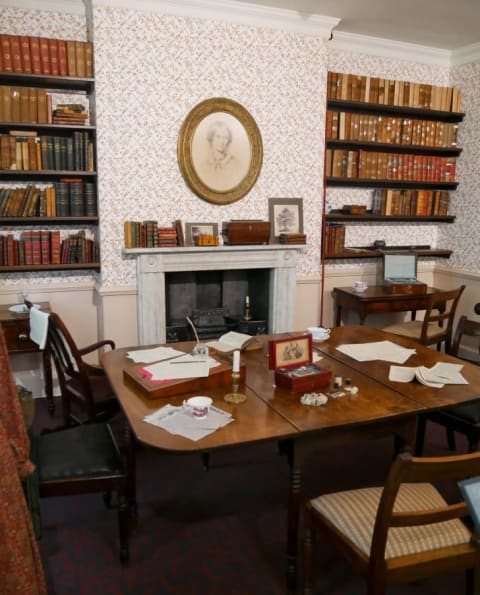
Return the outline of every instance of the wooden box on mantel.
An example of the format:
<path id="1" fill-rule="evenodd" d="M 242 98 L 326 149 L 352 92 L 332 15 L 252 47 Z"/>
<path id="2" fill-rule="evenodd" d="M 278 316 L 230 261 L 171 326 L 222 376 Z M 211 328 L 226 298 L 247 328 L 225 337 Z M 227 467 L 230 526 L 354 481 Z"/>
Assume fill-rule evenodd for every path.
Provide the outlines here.
<path id="1" fill-rule="evenodd" d="M 251 220 L 235 220 L 228 222 L 224 222 L 222 231 L 224 238 L 224 244 L 268 244 L 269 242 L 271 225 L 269 221 Z"/>

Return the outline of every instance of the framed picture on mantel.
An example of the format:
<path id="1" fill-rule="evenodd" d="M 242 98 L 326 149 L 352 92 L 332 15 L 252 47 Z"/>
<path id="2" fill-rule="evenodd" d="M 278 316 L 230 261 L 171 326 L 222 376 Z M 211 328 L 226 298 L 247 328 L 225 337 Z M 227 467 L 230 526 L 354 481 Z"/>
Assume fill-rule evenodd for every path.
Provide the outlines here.
<path id="1" fill-rule="evenodd" d="M 303 200 L 300 198 L 269 198 L 269 219 L 271 223 L 271 232 L 270 243 L 277 243 L 279 240 L 280 233 L 303 233 Z"/>
<path id="2" fill-rule="evenodd" d="M 186 246 L 195 246 L 195 237 L 200 235 L 217 236 L 218 234 L 218 223 L 190 223 L 186 222 L 185 226 Z"/>

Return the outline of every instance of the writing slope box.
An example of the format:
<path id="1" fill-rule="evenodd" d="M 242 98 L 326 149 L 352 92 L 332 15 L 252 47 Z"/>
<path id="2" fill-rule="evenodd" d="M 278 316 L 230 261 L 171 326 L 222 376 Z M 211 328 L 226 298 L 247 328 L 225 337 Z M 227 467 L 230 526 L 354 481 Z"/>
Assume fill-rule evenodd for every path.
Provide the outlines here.
<path id="1" fill-rule="evenodd" d="M 382 263 L 383 267 L 382 276 L 382 283 L 387 293 L 400 294 L 426 294 L 427 285 L 417 280 L 417 256 L 415 252 L 404 251 L 400 252 L 384 252 L 382 255 Z"/>
<path id="2" fill-rule="evenodd" d="M 125 368 L 123 374 L 124 382 L 138 394 L 148 399 L 152 399 L 163 398 L 194 391 L 203 392 L 213 387 L 232 384 L 232 364 L 219 361 L 219 366 L 210 369 L 209 377 L 193 378 L 189 378 L 178 380 L 152 381 L 146 375 L 141 372 L 145 365 L 142 363 L 133 363 Z M 244 365 L 240 365 L 240 382 L 244 383 L 246 375 L 246 369 Z"/>
<path id="3" fill-rule="evenodd" d="M 246 221 L 238 221 L 224 222 L 222 228 L 222 232 L 224 236 L 224 242 L 228 244 L 269 244 L 270 230 L 271 226 L 270 222 L 262 221 Z"/>
<path id="4" fill-rule="evenodd" d="M 275 384 L 290 391 L 295 393 L 312 391 L 329 385 L 331 380 L 331 372 L 321 368 L 312 363 L 312 336 L 309 332 L 269 341 L 269 368 L 275 370 Z"/>

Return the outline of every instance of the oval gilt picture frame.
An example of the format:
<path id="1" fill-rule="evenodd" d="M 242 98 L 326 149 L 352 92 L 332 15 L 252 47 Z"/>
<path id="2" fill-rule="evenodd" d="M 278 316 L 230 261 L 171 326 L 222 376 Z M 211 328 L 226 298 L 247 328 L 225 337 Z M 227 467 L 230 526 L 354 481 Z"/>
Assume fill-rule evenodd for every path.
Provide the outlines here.
<path id="1" fill-rule="evenodd" d="M 230 204 L 245 196 L 254 185 L 260 173 L 263 157 L 263 150 L 261 134 L 251 114 L 237 102 L 226 98 L 211 98 L 200 103 L 192 109 L 186 118 L 180 130 L 177 148 L 179 167 L 187 184 L 193 192 L 206 201 L 217 204 Z"/>

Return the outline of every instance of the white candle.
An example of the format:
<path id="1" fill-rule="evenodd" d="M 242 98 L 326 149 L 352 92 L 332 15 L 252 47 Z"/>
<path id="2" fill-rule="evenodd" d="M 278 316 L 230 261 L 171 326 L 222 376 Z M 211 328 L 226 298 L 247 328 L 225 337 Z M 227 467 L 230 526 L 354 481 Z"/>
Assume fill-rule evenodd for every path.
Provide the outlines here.
<path id="1" fill-rule="evenodd" d="M 249 307 L 249 298 L 248 294 L 245 298 L 245 306 L 248 307 Z"/>
<path id="2" fill-rule="evenodd" d="M 233 354 L 233 365 L 232 372 L 239 372 L 240 370 L 240 352 L 239 350 L 235 350 Z"/>

